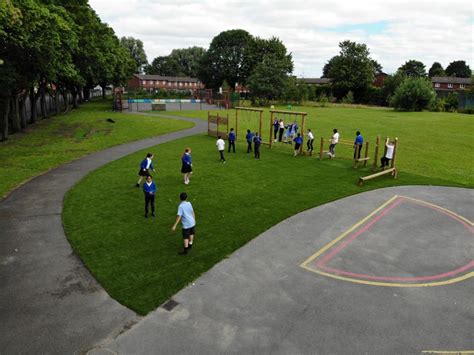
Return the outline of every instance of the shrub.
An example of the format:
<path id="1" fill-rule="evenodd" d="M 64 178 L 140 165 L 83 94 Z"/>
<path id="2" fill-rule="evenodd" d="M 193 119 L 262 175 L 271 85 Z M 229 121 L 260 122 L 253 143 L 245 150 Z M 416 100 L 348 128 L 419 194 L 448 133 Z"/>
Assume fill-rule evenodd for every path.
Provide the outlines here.
<path id="1" fill-rule="evenodd" d="M 439 98 L 435 100 L 434 100 L 430 109 L 431 111 L 438 112 L 443 112 L 445 111 L 445 107 L 446 103 L 444 99 L 439 99 Z"/>
<path id="2" fill-rule="evenodd" d="M 395 109 L 407 111 L 420 111 L 424 109 L 432 107 L 435 100 L 436 95 L 432 88 L 432 85 L 430 81 L 424 78 L 416 78 L 408 77 L 400 84 L 391 98 L 390 103 Z"/>
<path id="3" fill-rule="evenodd" d="M 451 112 L 456 111 L 459 104 L 458 95 L 459 94 L 451 92 L 453 93 L 449 93 L 445 100 L 445 110 Z"/>
<path id="4" fill-rule="evenodd" d="M 328 102 L 329 102 L 329 100 L 325 93 L 321 94 L 318 100 L 321 105 L 321 107 L 326 107 Z"/>
<path id="5" fill-rule="evenodd" d="M 346 96 L 342 98 L 341 102 L 345 104 L 350 104 L 354 103 L 354 98 L 353 93 L 354 92 L 350 91 L 346 94 Z"/>

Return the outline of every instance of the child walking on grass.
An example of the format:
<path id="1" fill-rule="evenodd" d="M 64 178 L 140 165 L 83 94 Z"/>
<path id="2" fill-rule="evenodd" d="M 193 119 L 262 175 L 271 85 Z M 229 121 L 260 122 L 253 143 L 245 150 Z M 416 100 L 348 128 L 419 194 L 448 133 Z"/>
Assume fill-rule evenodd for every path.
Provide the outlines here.
<path id="1" fill-rule="evenodd" d="M 192 163 L 191 150 L 190 148 L 186 148 L 184 153 L 182 156 L 182 165 L 181 172 L 183 175 L 184 180 L 184 184 L 188 185 L 190 181 L 190 177 L 192 173 Z"/>
<path id="2" fill-rule="evenodd" d="M 187 255 L 191 249 L 193 245 L 193 241 L 195 233 L 195 229 L 196 221 L 195 214 L 192 206 L 190 202 L 186 201 L 188 196 L 184 191 L 180 195 L 181 202 L 178 208 L 176 221 L 172 227 L 172 231 L 175 231 L 178 224 L 181 220 L 182 226 L 182 232 L 184 247 L 183 251 L 178 253 L 180 255 Z"/>

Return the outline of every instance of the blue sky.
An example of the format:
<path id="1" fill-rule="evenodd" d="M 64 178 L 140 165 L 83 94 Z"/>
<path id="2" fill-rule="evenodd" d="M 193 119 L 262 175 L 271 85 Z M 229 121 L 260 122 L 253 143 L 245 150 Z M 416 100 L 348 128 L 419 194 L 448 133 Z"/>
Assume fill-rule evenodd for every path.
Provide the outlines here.
<path id="1" fill-rule="evenodd" d="M 339 52 L 338 44 L 346 39 L 367 45 L 373 58 L 381 64 L 385 72 L 392 73 L 407 61 L 413 59 L 422 61 L 428 69 L 435 60 L 445 67 L 454 60 L 465 60 L 474 70 L 473 47 L 474 14 L 472 1 L 466 0 L 369 0 L 347 1 L 319 0 L 315 1 L 301 0 L 228 0 L 202 0 L 198 2 L 189 0 L 113 0 L 90 0 L 91 5 L 103 20 L 113 28 L 118 36 L 131 36 L 143 40 L 150 63 L 156 56 L 168 55 L 172 49 L 199 46 L 207 48 L 213 37 L 225 30 L 240 28 L 262 38 L 279 37 L 293 56 L 295 66 L 294 75 L 309 77 L 319 77 L 326 62 Z"/>

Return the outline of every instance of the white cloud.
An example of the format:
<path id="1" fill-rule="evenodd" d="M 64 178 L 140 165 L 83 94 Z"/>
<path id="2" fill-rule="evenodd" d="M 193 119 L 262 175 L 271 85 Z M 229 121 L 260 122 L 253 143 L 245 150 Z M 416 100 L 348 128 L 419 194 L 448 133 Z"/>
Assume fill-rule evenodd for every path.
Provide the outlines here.
<path id="1" fill-rule="evenodd" d="M 445 67 L 453 60 L 465 60 L 474 70 L 473 39 L 473 5 L 468 0 L 434 1 L 384 0 L 346 1 L 320 0 L 316 1 L 226 0 L 215 1 L 163 0 L 159 1 L 133 0 L 89 0 L 91 4 L 103 21 L 109 24 L 119 36 L 131 36 L 143 40 L 149 61 L 158 56 L 167 55 L 175 48 L 184 48 L 196 45 L 207 48 L 213 37 L 225 30 L 241 28 L 256 36 L 266 38 L 277 36 L 282 40 L 293 55 L 295 66 L 294 74 L 315 77 L 320 76 L 324 65 L 330 58 L 338 53 L 338 43 L 346 39 L 367 44 L 373 57 L 381 64 L 386 72 L 392 73 L 407 60 L 414 59 L 422 61 L 428 69 L 434 61 L 438 61 Z M 359 25 L 381 23 L 386 25 L 381 32 L 372 33 Z"/>

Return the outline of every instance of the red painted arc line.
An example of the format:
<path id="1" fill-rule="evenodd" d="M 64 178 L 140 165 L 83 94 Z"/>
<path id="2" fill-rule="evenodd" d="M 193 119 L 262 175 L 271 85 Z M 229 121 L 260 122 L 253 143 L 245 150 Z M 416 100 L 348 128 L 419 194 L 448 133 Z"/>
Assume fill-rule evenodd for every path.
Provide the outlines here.
<path id="1" fill-rule="evenodd" d="M 450 277 L 455 276 L 466 271 L 470 269 L 474 269 L 474 260 L 465 265 L 457 269 L 447 272 L 435 275 L 418 277 L 391 277 L 375 276 L 344 271 L 324 266 L 319 267 L 324 270 L 335 274 L 340 275 L 350 276 L 355 278 L 371 280 L 384 281 L 424 281 L 437 280 Z"/>
<path id="2" fill-rule="evenodd" d="M 327 254 L 316 264 L 318 267 L 322 267 L 343 249 L 360 235 L 369 229 L 373 225 L 394 208 L 403 202 L 401 199 L 396 201 L 388 207 L 387 207 L 375 218 L 370 222 L 360 229 L 349 238 L 336 247 Z"/>

